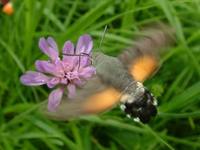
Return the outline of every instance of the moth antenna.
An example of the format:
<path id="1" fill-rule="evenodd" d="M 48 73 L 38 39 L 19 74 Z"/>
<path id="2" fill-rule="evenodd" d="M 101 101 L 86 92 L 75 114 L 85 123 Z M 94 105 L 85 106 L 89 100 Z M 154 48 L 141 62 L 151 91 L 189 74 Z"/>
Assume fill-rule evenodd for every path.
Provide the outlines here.
<path id="1" fill-rule="evenodd" d="M 106 25 L 103 32 L 99 45 L 99 50 L 101 46 L 105 37 L 105 35 L 107 31 L 107 25 Z"/>

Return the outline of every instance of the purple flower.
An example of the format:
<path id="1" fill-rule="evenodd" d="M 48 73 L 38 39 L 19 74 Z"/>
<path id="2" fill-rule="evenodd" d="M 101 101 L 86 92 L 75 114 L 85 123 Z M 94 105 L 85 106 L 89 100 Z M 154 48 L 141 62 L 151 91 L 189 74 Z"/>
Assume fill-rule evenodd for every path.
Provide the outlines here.
<path id="1" fill-rule="evenodd" d="M 91 65 L 90 61 L 93 44 L 91 37 L 88 35 L 84 35 L 79 38 L 76 49 L 71 41 L 65 41 L 62 51 L 63 55 L 61 60 L 59 56 L 58 47 L 56 43 L 52 37 L 44 38 L 40 38 L 39 42 L 39 46 L 43 53 L 45 53 L 50 59 L 49 61 L 41 60 L 36 60 L 35 64 L 37 71 L 28 71 L 23 75 L 22 75 L 20 79 L 23 84 L 29 86 L 35 86 L 42 85 L 46 84 L 49 88 L 53 88 L 56 86 L 57 88 L 52 91 L 49 96 L 48 101 L 48 111 L 54 111 L 59 104 L 62 98 L 65 88 L 67 88 L 68 92 L 68 97 L 71 98 L 75 96 L 76 88 L 81 86 L 95 74 L 96 72 L 95 68 Z"/>

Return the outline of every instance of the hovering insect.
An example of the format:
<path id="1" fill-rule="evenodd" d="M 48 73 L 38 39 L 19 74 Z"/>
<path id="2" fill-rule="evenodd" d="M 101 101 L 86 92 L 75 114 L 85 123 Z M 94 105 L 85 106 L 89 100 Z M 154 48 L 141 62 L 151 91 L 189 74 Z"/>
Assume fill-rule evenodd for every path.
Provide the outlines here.
<path id="1" fill-rule="evenodd" d="M 142 82 L 155 72 L 159 66 L 159 59 L 160 49 L 165 47 L 171 43 L 172 39 L 172 35 L 171 30 L 163 26 L 156 29 L 148 29 L 143 32 L 147 35 L 137 40 L 134 46 L 124 51 L 120 54 L 118 58 L 106 55 L 100 52 L 95 53 L 94 52 L 92 56 L 93 64 L 96 68 L 96 75 L 85 84 L 84 86 L 77 90 L 76 95 L 73 99 L 70 99 L 65 95 L 60 105 L 55 112 L 51 112 L 45 111 L 45 114 L 51 118 L 59 120 L 65 120 L 82 115 L 86 115 L 99 113 L 105 111 L 114 107 L 115 105 L 120 104 L 121 109 L 127 114 L 127 117 L 146 123 L 150 121 L 151 117 L 157 115 L 157 104 L 156 100 L 149 90 L 143 86 Z"/>
<path id="2" fill-rule="evenodd" d="M 2 10 L 5 14 L 10 15 L 12 15 L 14 11 L 12 2 L 8 0 L 0 0 L 0 5 L 2 5 Z"/>

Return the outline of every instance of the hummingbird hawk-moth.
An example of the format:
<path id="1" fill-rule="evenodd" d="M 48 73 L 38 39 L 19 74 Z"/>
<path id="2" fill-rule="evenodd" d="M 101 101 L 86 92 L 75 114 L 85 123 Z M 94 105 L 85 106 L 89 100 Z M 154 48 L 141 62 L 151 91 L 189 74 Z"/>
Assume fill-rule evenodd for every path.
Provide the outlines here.
<path id="1" fill-rule="evenodd" d="M 73 99 L 69 99 L 66 95 L 63 99 L 60 105 L 55 112 L 51 112 L 45 111 L 45 114 L 51 118 L 55 119 L 64 120 L 82 115 L 86 115 L 100 113 L 112 108 L 118 104 L 120 104 L 120 108 L 127 114 L 127 117 L 139 120 L 144 123 L 149 122 L 152 116 L 156 116 L 157 112 L 157 103 L 155 98 L 148 89 L 144 87 L 142 83 L 158 69 L 159 65 L 159 59 L 160 49 L 165 48 L 172 40 L 172 34 L 171 30 L 166 27 L 160 27 L 156 29 L 152 28 L 148 29 L 144 31 L 145 35 L 137 40 L 135 45 L 128 49 L 122 52 L 118 57 L 114 57 L 106 55 L 100 52 L 93 53 L 92 56 L 93 65 L 96 67 L 96 75 L 91 78 L 85 85 L 77 90 L 76 95 Z"/>

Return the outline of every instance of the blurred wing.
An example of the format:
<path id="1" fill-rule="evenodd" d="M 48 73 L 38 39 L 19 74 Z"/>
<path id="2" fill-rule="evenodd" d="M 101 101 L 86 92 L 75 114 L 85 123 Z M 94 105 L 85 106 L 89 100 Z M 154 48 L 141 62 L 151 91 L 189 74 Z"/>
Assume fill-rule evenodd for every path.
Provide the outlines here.
<path id="1" fill-rule="evenodd" d="M 121 54 L 119 55 L 119 59 L 129 71 L 129 72 L 133 77 L 136 81 L 138 81 L 142 82 L 147 78 L 150 76 L 158 69 L 159 65 L 159 56 L 162 51 L 160 50 L 167 47 L 173 40 L 172 32 L 174 32 L 170 28 L 163 25 L 160 25 L 156 28 L 150 28 L 144 31 L 145 36 L 137 40 L 135 46 L 126 50 Z"/>
<path id="2" fill-rule="evenodd" d="M 47 105 L 43 105 L 42 108 L 42 112 L 46 114 L 49 117 L 53 119 L 60 120 L 68 120 L 68 119 L 82 115 L 87 115 L 102 112 L 111 108 L 119 101 L 120 96 L 120 92 L 118 92 L 115 88 L 104 86 L 96 75 L 95 77 L 87 82 L 81 89 L 77 89 L 76 97 L 73 99 L 69 99 L 65 96 L 62 100 L 62 102 L 59 106 L 55 112 L 48 112 L 47 108 Z"/>

